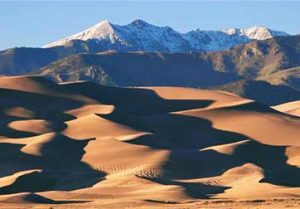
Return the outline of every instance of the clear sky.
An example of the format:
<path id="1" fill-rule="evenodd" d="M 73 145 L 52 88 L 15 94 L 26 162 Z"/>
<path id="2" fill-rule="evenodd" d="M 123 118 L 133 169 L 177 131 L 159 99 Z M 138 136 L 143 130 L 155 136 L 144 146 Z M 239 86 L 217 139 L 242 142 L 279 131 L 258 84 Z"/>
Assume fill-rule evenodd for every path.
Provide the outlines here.
<path id="1" fill-rule="evenodd" d="M 142 19 L 150 23 L 162 26 L 168 25 L 181 32 L 185 32 L 193 29 L 216 30 L 234 27 L 241 28 L 259 25 L 265 26 L 273 29 L 286 31 L 291 34 L 300 34 L 300 1 L 272 1 L 268 0 L 262 1 L 231 1 L 227 0 L 219 1 L 141 1 L 80 1 L 34 1 L 28 2 L 20 1 L 18 2 L 14 1 L 0 2 L 0 49 L 3 49 L 18 46 L 25 46 L 38 47 L 50 42 L 60 39 L 68 35 L 78 32 L 99 22 L 106 19 L 113 23 L 120 24 L 126 24 L 136 19 Z"/>

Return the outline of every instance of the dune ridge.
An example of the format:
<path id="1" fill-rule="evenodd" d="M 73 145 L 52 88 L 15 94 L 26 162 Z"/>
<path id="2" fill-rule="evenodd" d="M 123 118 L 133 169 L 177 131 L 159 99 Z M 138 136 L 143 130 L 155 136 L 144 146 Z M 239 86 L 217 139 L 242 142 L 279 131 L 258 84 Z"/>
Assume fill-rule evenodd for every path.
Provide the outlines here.
<path id="1" fill-rule="evenodd" d="M 271 107 L 225 92 L 173 87 L 149 87 L 125 88 L 107 87 L 87 82 L 57 84 L 44 78 L 19 76 L 19 77 L 0 77 L 0 125 L 0 204 L 65 204 L 70 203 L 95 204 L 111 207 L 124 202 L 141 206 L 152 204 L 180 204 L 193 203 L 205 199 L 229 199 L 233 200 L 261 198 L 265 199 L 278 198 L 300 198 L 300 120 L 298 113 L 300 102 Z"/>

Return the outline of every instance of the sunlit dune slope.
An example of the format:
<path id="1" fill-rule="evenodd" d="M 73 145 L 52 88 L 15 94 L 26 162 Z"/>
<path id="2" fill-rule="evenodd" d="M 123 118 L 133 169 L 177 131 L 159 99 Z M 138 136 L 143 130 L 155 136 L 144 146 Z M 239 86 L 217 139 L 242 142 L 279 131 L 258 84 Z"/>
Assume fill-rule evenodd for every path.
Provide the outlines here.
<path id="1" fill-rule="evenodd" d="M 300 133 L 299 102 L 270 107 L 226 92 L 168 87 L 118 88 L 101 86 L 93 83 L 83 82 L 57 84 L 40 77 L 0 77 L 0 202 L 7 204 L 13 203 L 28 204 L 54 204 L 84 202 L 93 202 L 111 204 L 133 201 L 146 204 L 150 202 L 181 203 L 210 198 L 246 199 L 251 198 L 297 198 L 300 194 Z"/>
<path id="2" fill-rule="evenodd" d="M 300 101 L 293 101 L 295 102 L 290 102 L 275 106 L 273 108 L 279 111 L 292 115 L 300 117 Z"/>

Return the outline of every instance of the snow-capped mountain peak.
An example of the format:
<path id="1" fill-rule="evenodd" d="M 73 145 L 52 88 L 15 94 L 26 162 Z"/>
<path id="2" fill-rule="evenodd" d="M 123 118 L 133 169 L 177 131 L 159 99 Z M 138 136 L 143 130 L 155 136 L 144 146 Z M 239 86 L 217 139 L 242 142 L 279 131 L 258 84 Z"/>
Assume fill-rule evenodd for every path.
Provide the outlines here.
<path id="1" fill-rule="evenodd" d="M 70 36 L 58 41 L 48 44 L 43 47 L 49 48 L 47 47 L 63 46 L 74 40 L 80 40 L 84 41 L 93 40 L 95 45 L 101 46 L 105 50 L 111 49 L 121 51 L 151 51 L 174 52 L 199 51 L 212 51 L 221 50 L 232 47 L 239 44 L 248 42 L 252 40 L 262 40 L 274 37 L 275 36 L 284 36 L 288 35 L 286 32 L 274 31 L 262 26 L 257 26 L 244 29 L 232 28 L 221 31 L 204 31 L 199 29 L 184 33 L 180 33 L 168 26 L 162 27 L 150 24 L 142 20 L 138 19 L 126 25 L 122 25 L 113 24 L 106 20 L 101 22 L 79 33 Z"/>
<path id="2" fill-rule="evenodd" d="M 60 45 L 64 45 L 73 40 L 84 40 L 84 41 L 92 39 L 97 39 L 99 40 L 104 39 L 108 39 L 114 42 L 116 38 L 114 35 L 114 33 L 115 33 L 113 24 L 111 24 L 108 20 L 104 20 L 89 28 L 83 31 L 76 34 L 70 36 L 64 39 L 48 44 L 44 47 L 51 47 Z"/>
<path id="3" fill-rule="evenodd" d="M 248 38 L 258 40 L 262 40 L 267 39 L 272 37 L 272 33 L 271 30 L 265 27 L 260 26 L 257 26 L 253 27 L 241 30 L 242 34 L 246 35 Z"/>
<path id="4" fill-rule="evenodd" d="M 274 37 L 275 36 L 287 36 L 288 34 L 284 32 L 276 31 L 270 29 L 266 27 L 260 26 L 249 27 L 251 28 L 242 29 L 232 28 L 224 30 L 223 32 L 229 35 L 234 35 L 243 36 L 248 38 L 252 40 L 263 40 Z"/>

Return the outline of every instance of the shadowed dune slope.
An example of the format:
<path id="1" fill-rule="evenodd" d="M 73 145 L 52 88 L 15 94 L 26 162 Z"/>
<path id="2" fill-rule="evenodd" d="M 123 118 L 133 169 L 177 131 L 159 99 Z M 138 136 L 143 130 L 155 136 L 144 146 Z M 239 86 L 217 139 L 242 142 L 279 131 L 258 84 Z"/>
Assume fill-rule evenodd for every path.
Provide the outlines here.
<path id="1" fill-rule="evenodd" d="M 16 203 L 56 204 L 78 202 L 100 202 L 104 204 L 133 201 L 145 204 L 152 203 L 183 203 L 200 199 L 215 198 L 247 199 L 252 198 L 294 198 L 300 196 L 300 133 L 299 102 L 270 107 L 226 92 L 168 87 L 123 88 L 107 87 L 87 82 L 57 84 L 40 77 L 1 77 L 0 82 L 0 202 L 5 204 Z"/>

